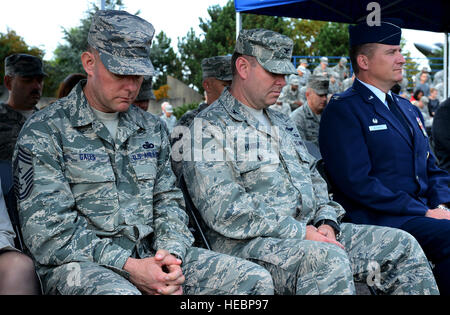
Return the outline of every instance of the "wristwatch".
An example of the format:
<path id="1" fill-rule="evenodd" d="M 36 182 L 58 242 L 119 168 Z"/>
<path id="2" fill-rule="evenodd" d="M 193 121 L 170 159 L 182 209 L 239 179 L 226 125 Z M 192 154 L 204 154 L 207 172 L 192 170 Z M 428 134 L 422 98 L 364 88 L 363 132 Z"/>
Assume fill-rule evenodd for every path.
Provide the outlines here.
<path id="1" fill-rule="evenodd" d="M 437 206 L 437 208 L 442 209 L 449 211 L 450 211 L 450 209 L 444 205 L 442 204 L 441 204 Z"/>
<path id="2" fill-rule="evenodd" d="M 332 220 L 328 219 L 324 219 L 319 221 L 315 224 L 316 229 L 317 228 L 318 228 L 322 225 L 328 225 L 332 227 L 335 233 L 336 238 L 340 233 L 340 228 L 338 224 Z"/>

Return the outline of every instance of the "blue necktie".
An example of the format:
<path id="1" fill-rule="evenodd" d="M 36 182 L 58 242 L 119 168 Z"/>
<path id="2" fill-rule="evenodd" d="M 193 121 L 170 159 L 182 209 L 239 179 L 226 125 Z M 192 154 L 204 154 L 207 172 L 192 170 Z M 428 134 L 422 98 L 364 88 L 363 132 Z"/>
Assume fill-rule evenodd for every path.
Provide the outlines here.
<path id="1" fill-rule="evenodd" d="M 396 117 L 402 125 L 409 135 L 413 134 L 412 133 L 411 129 L 404 116 L 401 112 L 397 105 L 389 94 L 386 94 L 386 99 L 388 106 L 390 110 Z"/>

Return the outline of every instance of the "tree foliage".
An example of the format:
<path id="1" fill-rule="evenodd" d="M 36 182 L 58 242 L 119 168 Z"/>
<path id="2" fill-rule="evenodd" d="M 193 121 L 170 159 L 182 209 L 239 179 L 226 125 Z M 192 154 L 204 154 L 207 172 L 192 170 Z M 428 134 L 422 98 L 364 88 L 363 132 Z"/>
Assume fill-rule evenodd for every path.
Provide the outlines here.
<path id="1" fill-rule="evenodd" d="M 185 37 L 182 38 L 178 45 L 181 60 L 184 67 L 183 77 L 181 80 L 195 88 L 201 93 L 203 93 L 202 80 L 201 61 L 205 58 L 214 56 L 231 54 L 233 53 L 236 40 L 236 14 L 234 6 L 234 1 L 231 0 L 223 7 L 215 5 L 208 8 L 209 19 L 205 20 L 201 18 L 199 20 L 199 26 L 203 33 L 198 37 L 192 27 Z M 242 25 L 244 29 L 259 28 L 264 28 L 276 31 L 289 36 L 292 34 L 289 24 L 289 19 L 269 16 L 248 14 L 242 14 Z"/>
<path id="2" fill-rule="evenodd" d="M 153 80 L 153 86 L 156 91 L 167 84 L 167 76 L 170 75 L 182 81 L 203 94 L 201 62 L 204 58 L 221 55 L 233 54 L 236 37 L 236 14 L 233 0 L 229 0 L 224 6 L 214 5 L 208 8 L 208 18 L 199 18 L 200 34 L 196 34 L 192 27 L 185 36 L 178 40 L 178 52 L 173 51 L 171 39 L 162 31 L 154 37 L 150 58 L 156 70 L 156 74 Z M 271 16 L 249 14 L 241 13 L 243 29 L 263 28 L 275 31 L 285 35 L 293 39 L 294 45 L 293 55 L 300 56 L 344 56 L 348 54 L 348 32 L 346 24 Z M 64 44 L 60 44 L 54 52 L 54 59 L 46 63 L 46 70 L 50 75 L 45 84 L 44 95 L 53 96 L 57 89 L 60 82 L 69 74 L 79 72 L 83 73 L 80 57 L 87 45 L 87 37 L 92 18 L 99 9 L 94 3 L 81 21 L 79 26 L 64 30 Z M 106 0 L 107 9 L 126 9 L 122 0 Z M 22 47 L 24 51 L 43 56 L 44 52 L 28 47 Z M 0 42 L 0 55 L 6 46 Z"/>
<path id="3" fill-rule="evenodd" d="M 301 19 L 290 19 L 289 26 L 292 30 L 292 38 L 294 42 L 294 46 L 293 55 L 302 56 L 312 56 L 316 55 L 317 48 L 318 44 L 317 38 L 322 28 L 326 23 L 322 21 L 316 21 Z"/>
<path id="4" fill-rule="evenodd" d="M 178 78 L 182 77 L 182 67 L 181 60 L 177 56 L 175 52 L 171 46 L 171 39 L 167 37 L 165 33 L 161 31 L 155 38 L 152 45 L 151 49 L 150 58 L 154 66 L 155 70 L 155 75 L 153 81 L 153 89 L 158 90 L 159 88 L 167 83 L 167 76 L 170 75 L 174 77 Z"/>
<path id="5" fill-rule="evenodd" d="M 87 39 L 93 16 L 100 8 L 94 4 L 91 9 L 86 12 L 86 16 L 81 20 L 79 26 L 63 30 L 65 43 L 58 46 L 54 53 L 54 58 L 48 65 L 49 70 L 52 74 L 51 79 L 45 87 L 44 94 L 54 96 L 60 83 L 71 73 L 84 73 L 80 57 L 85 50 L 88 44 Z M 154 39 L 150 57 L 157 73 L 154 79 L 154 88 L 156 89 L 167 83 L 167 75 L 171 75 L 175 77 L 182 77 L 182 67 L 181 62 L 171 46 L 171 39 L 166 36 L 162 31 Z M 114 9 L 119 10 L 126 9 L 122 0 L 106 0 L 106 9 Z M 139 15 L 139 11 L 133 14 Z"/>
<path id="6" fill-rule="evenodd" d="M 92 7 L 86 12 L 85 17 L 81 19 L 79 26 L 68 29 L 63 28 L 63 37 L 64 43 L 57 46 L 54 52 L 54 58 L 47 65 L 48 71 L 51 75 L 46 82 L 43 94 L 47 96 L 55 96 L 59 85 L 67 76 L 73 73 L 84 73 L 80 57 L 82 53 L 86 50 L 88 44 L 87 39 L 93 16 L 100 9 L 96 4 L 92 4 Z M 105 9 L 123 9 L 124 7 L 122 0 L 105 0 Z"/>
<path id="7" fill-rule="evenodd" d="M 320 56 L 347 56 L 349 51 L 349 43 L 348 24 L 330 22 L 326 22 L 320 29 L 320 31 L 316 39 L 317 44 L 316 48 L 315 55 Z"/>
<path id="8" fill-rule="evenodd" d="M 31 46 L 27 45 L 23 38 L 17 34 L 14 30 L 7 29 L 6 34 L 0 33 L 0 82 L 3 83 L 4 74 L 4 61 L 6 57 L 13 54 L 20 53 L 24 53 L 39 57 L 42 59 L 45 53 L 44 51 L 36 47 Z"/>
<path id="9" fill-rule="evenodd" d="M 204 34 L 197 35 L 192 28 L 181 40 L 178 45 L 180 56 L 184 69 L 182 81 L 203 92 L 202 81 L 201 60 L 208 57 L 220 55 L 232 54 L 234 49 L 236 36 L 236 14 L 234 6 L 234 1 L 230 0 L 223 8 L 217 5 L 208 8 L 209 19 L 200 19 L 199 27 Z M 300 19 L 293 19 L 281 17 L 249 14 L 242 14 L 242 29 L 263 28 L 272 30 L 292 38 L 294 42 L 293 54 L 298 56 L 347 55 L 348 51 L 348 36 L 347 25 L 342 24 Z"/>

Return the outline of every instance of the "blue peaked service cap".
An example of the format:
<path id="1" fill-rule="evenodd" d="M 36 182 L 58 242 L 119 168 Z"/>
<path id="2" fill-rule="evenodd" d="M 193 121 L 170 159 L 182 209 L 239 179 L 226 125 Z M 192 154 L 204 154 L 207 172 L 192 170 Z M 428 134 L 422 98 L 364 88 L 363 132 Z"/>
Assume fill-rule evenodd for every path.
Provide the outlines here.
<path id="1" fill-rule="evenodd" d="M 350 25 L 349 30 L 350 46 L 355 46 L 370 43 L 377 43 L 389 45 L 399 45 L 401 38 L 401 31 L 402 21 L 399 19 L 386 19 L 381 21 L 380 26 L 369 26 L 367 22 L 362 23 L 355 25 Z"/>

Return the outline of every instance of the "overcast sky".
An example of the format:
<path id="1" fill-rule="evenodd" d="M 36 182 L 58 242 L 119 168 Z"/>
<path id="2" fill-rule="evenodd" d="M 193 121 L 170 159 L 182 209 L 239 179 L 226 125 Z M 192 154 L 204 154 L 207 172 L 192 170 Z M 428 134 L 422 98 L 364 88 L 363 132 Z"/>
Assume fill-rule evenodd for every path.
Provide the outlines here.
<path id="1" fill-rule="evenodd" d="M 99 3 L 98 0 L 11 0 L 2 2 L 2 8 L 0 12 L 0 32 L 5 33 L 8 28 L 16 31 L 19 36 L 23 37 L 26 43 L 31 46 L 36 46 L 46 51 L 44 59 L 48 60 L 53 57 L 53 52 L 59 43 L 63 43 L 63 37 L 62 28 L 69 28 L 78 26 L 81 18 L 85 17 L 86 11 L 90 8 L 92 3 Z M 199 22 L 199 17 L 210 19 L 206 8 L 217 4 L 223 7 L 229 0 L 123 0 L 127 11 L 134 13 L 141 11 L 140 16 L 152 23 L 155 28 L 156 34 L 163 30 L 172 41 L 172 45 L 175 49 L 179 39 L 185 36 L 191 27 L 200 35 Z M 425 57 L 414 47 L 414 43 L 421 43 L 431 45 L 438 42 L 444 42 L 444 34 L 409 30 L 404 30 L 403 35 L 408 43 L 405 49 L 411 52 L 414 57 Z"/>

